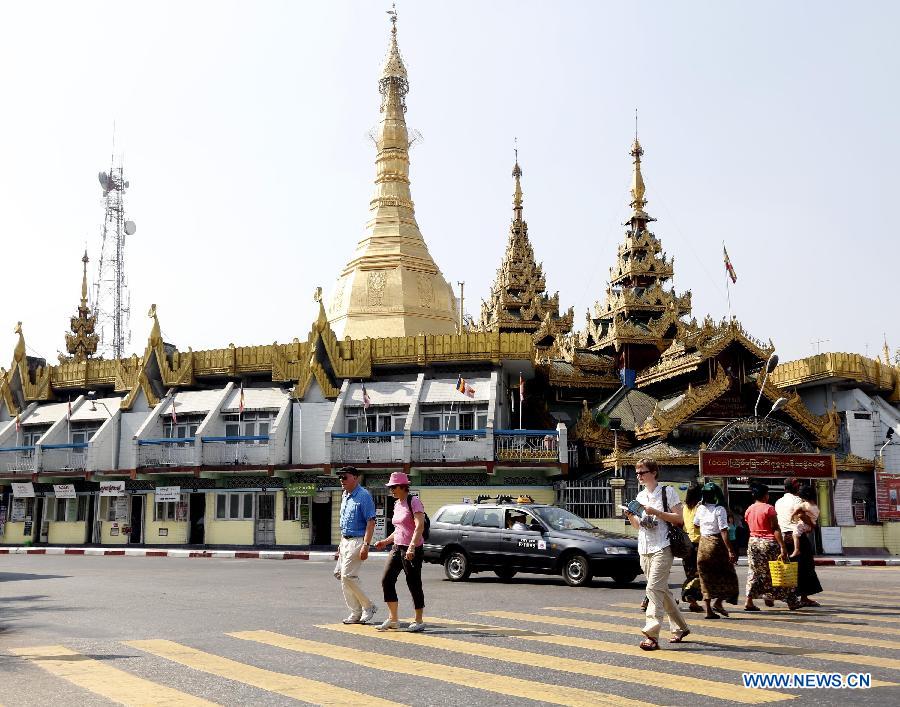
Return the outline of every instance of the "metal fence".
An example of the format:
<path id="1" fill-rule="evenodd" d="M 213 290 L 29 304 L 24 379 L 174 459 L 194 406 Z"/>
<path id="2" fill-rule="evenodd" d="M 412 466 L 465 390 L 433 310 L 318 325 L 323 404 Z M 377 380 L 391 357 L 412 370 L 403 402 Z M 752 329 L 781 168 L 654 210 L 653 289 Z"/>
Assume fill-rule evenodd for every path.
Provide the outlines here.
<path id="1" fill-rule="evenodd" d="M 377 433 L 332 433 L 332 463 L 370 463 L 375 462 L 388 463 L 404 461 L 403 432 L 387 432 Z"/>
<path id="2" fill-rule="evenodd" d="M 473 461 L 489 461 L 492 457 L 492 448 L 486 437 L 486 430 L 448 430 L 439 432 L 412 431 L 412 462 Z"/>
<path id="3" fill-rule="evenodd" d="M 602 485 L 598 480 L 589 480 L 585 481 L 563 481 L 559 489 L 559 505 L 584 519 L 595 519 L 612 518 L 616 517 L 613 501 L 613 489 L 607 485 Z"/>
<path id="4" fill-rule="evenodd" d="M 72 443 L 70 444 L 46 445 L 42 448 L 41 465 L 43 471 L 84 471 L 87 467 L 88 443 Z"/>
<path id="5" fill-rule="evenodd" d="M 270 458 L 269 435 L 258 436 L 206 437 L 202 438 L 202 456 L 204 465 L 268 465 Z"/>
<path id="6" fill-rule="evenodd" d="M 164 467 L 195 466 L 200 464 L 198 451 L 194 444 L 194 438 L 186 438 L 182 439 L 165 439 L 139 440 L 138 454 L 137 467 Z"/>
<path id="7" fill-rule="evenodd" d="M 0 469 L 4 469 L 9 472 L 18 473 L 16 472 L 31 473 L 36 471 L 35 462 L 35 449 L 32 445 L 28 447 L 13 447 L 0 450 Z"/>
<path id="8" fill-rule="evenodd" d="M 558 438 L 558 432 L 554 430 L 496 430 L 495 435 L 495 460 L 500 461 L 559 461 Z"/>

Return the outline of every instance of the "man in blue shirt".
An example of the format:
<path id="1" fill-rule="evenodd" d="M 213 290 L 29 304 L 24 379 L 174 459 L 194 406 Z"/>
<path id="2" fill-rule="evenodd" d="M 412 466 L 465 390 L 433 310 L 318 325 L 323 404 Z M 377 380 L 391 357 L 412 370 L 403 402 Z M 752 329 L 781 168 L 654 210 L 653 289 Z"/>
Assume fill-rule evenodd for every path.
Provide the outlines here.
<path id="1" fill-rule="evenodd" d="M 343 620 L 343 624 L 369 623 L 378 609 L 361 589 L 358 573 L 361 563 L 367 559 L 370 545 L 374 531 L 376 510 L 371 494 L 359 484 L 359 471 L 354 467 L 347 466 L 340 469 L 338 475 L 343 491 L 340 512 L 340 521 L 341 539 L 339 547 L 338 559 L 334 574 L 341 582 L 345 601 L 351 612 L 349 616 Z"/>

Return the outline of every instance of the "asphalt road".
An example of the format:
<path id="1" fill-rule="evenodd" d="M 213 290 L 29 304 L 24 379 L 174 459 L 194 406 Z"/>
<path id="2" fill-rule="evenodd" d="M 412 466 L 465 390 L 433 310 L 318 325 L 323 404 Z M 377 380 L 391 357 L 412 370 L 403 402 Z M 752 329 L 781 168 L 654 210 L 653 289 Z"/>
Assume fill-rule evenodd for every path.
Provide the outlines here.
<path id="1" fill-rule="evenodd" d="M 577 705 L 685 705 L 751 704 L 789 700 L 798 705 L 900 705 L 900 568 L 820 568 L 824 608 L 795 613 L 775 609 L 753 614 L 735 610 L 730 618 L 706 622 L 700 614 L 687 615 L 695 633 L 684 644 L 645 654 L 638 649 L 642 584 L 620 589 L 602 581 L 574 590 L 555 577 L 519 576 L 507 584 L 483 573 L 460 585 L 445 581 L 441 567 L 425 567 L 428 630 L 424 634 L 378 633 L 372 626 L 345 627 L 339 622 L 347 613 L 329 563 L 294 561 L 45 556 L 0 556 L 0 706 L 162 704 L 283 705 L 300 701 L 324 704 L 506 705 L 539 703 Z M 880 684 L 867 690 L 790 689 L 744 689 L 743 671 L 867 673 Z M 380 608 L 376 619 L 387 617 L 379 591 L 381 566 L 378 560 L 364 567 L 364 583 Z M 400 579 L 401 616 L 410 617 L 408 594 Z M 673 571 L 673 584 L 680 581 L 680 570 Z"/>

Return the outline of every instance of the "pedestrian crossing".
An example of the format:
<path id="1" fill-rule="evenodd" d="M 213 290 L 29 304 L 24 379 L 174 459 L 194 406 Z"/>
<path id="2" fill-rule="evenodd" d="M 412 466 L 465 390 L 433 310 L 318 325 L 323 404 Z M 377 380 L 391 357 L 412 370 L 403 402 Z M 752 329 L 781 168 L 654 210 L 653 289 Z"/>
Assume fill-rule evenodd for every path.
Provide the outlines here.
<path id="1" fill-rule="evenodd" d="M 873 680 L 869 695 L 854 691 L 854 703 L 871 696 L 873 704 L 897 703 L 900 692 L 900 643 L 889 639 L 900 630 L 883 624 L 900 619 L 896 599 L 863 594 L 873 614 L 850 612 L 834 591 L 829 600 L 836 613 L 771 610 L 745 614 L 736 609 L 729 618 L 706 622 L 698 615 L 686 614 L 693 631 L 682 644 L 647 653 L 638 647 L 642 617 L 636 606 L 604 602 L 596 595 L 597 606 L 550 606 L 535 610 L 484 610 L 452 618 L 432 617 L 425 633 L 379 632 L 372 626 L 319 622 L 290 631 L 255 628 L 224 633 L 216 638 L 145 638 L 92 647 L 88 640 L 77 645 L 42 645 L 0 648 L 1 652 L 58 682 L 60 694 L 71 694 L 71 703 L 182 706 L 247 703 L 251 694 L 261 701 L 268 695 L 308 704 L 384 706 L 406 704 L 465 702 L 480 705 L 509 700 L 581 707 L 589 705 L 718 704 L 756 705 L 799 698 L 796 690 L 743 688 L 740 673 L 871 672 Z"/>

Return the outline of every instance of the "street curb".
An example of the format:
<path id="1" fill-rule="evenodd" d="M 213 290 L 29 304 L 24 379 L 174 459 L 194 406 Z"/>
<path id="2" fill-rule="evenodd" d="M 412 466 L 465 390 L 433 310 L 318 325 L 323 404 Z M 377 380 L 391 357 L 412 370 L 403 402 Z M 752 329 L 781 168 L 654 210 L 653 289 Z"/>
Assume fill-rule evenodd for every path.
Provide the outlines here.
<path id="1" fill-rule="evenodd" d="M 900 557 L 896 558 L 858 558 L 836 557 L 817 557 L 815 560 L 815 566 L 873 566 L 877 567 L 890 566 L 900 566 Z M 748 562 L 746 557 L 739 557 L 737 564 L 739 566 L 747 566 Z M 683 561 L 679 558 L 675 558 L 673 562 L 673 566 L 681 565 Z"/>
<path id="2" fill-rule="evenodd" d="M 77 555 L 100 556 L 155 557 L 166 557 L 190 559 L 199 558 L 232 559 L 304 560 L 314 562 L 334 562 L 334 552 L 322 551 L 221 550 L 165 549 L 139 548 L 92 548 L 46 547 L 39 548 L 19 546 L 0 547 L 0 555 Z M 386 558 L 389 553 L 377 552 L 370 552 L 369 558 Z"/>

